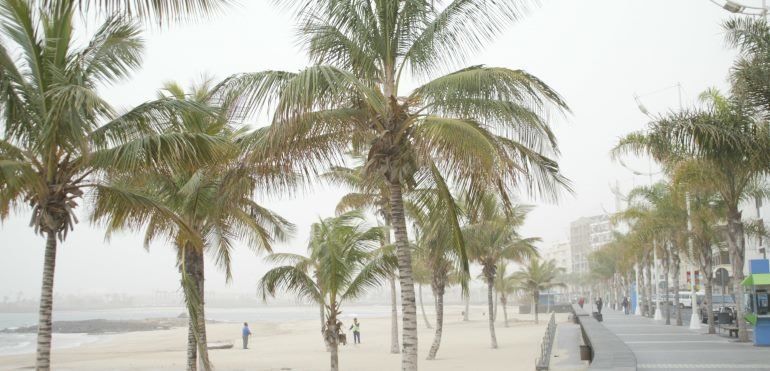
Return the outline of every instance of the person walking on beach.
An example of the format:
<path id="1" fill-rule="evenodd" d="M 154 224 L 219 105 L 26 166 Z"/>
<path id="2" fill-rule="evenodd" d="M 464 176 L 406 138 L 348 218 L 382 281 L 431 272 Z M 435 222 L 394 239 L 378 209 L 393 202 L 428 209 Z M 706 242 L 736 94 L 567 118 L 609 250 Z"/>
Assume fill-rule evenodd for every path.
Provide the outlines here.
<path id="1" fill-rule="evenodd" d="M 624 296 L 623 298 L 622 305 L 625 316 L 629 314 L 629 304 L 630 304 L 627 297 Z"/>
<path id="2" fill-rule="evenodd" d="M 354 339 L 354 344 L 359 344 L 361 343 L 360 338 L 360 324 L 357 319 L 358 318 L 354 318 L 354 322 L 352 326 L 351 324 L 350 330 L 352 330 Z"/>
<path id="3" fill-rule="evenodd" d="M 248 326 L 248 323 L 244 322 L 242 331 L 243 345 L 243 349 L 248 349 L 248 342 L 249 338 L 252 334 Z"/>

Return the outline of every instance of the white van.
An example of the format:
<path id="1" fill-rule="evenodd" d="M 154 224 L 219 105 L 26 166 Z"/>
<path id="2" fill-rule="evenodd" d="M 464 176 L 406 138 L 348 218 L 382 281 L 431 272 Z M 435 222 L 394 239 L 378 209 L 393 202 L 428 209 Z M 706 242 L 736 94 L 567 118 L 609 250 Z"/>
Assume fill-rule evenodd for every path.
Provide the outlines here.
<path id="1" fill-rule="evenodd" d="M 691 308 L 692 306 L 691 291 L 678 291 L 679 301 L 679 308 Z M 703 301 L 705 297 L 705 292 L 697 292 L 696 294 L 697 300 L 696 298 L 698 307 Z"/>

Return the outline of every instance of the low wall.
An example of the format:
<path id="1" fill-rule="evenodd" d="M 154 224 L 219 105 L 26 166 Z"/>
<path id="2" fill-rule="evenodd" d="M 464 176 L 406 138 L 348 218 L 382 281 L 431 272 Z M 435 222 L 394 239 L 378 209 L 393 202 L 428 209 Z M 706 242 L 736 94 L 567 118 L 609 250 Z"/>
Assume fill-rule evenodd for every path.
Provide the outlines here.
<path id="1" fill-rule="evenodd" d="M 573 313 L 581 327 L 584 342 L 592 349 L 592 357 L 588 370 L 600 370 L 637 371 L 636 359 L 635 356 L 628 346 L 616 335 L 610 331 L 588 313 L 573 303 L 572 308 Z"/>

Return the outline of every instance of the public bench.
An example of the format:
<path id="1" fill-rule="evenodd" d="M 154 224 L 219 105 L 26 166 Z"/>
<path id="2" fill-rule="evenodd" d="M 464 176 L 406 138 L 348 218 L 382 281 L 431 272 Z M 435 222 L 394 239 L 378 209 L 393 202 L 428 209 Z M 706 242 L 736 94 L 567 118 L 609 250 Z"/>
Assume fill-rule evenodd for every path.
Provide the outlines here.
<path id="1" fill-rule="evenodd" d="M 736 338 L 738 337 L 738 326 L 733 324 L 721 324 L 717 326 L 720 331 L 724 330 L 728 331 L 728 335 L 729 337 L 733 337 L 733 333 Z"/>

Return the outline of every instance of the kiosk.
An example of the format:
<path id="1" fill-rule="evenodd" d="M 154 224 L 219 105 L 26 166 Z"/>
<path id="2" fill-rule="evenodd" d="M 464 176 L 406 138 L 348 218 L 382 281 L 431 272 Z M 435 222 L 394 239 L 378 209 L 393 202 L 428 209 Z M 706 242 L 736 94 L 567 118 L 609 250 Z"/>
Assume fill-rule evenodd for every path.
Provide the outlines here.
<path id="1" fill-rule="evenodd" d="M 770 346 L 770 307 L 768 302 L 770 290 L 770 265 L 767 259 L 750 260 L 750 275 L 743 280 L 742 284 L 746 289 L 747 298 L 746 302 L 748 306 L 745 319 L 754 326 L 754 344 L 757 346 Z"/>

